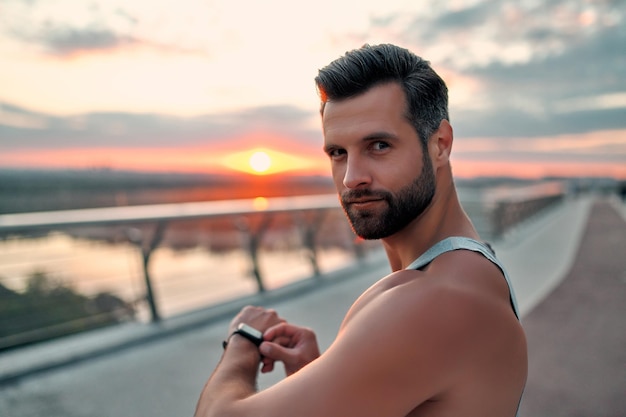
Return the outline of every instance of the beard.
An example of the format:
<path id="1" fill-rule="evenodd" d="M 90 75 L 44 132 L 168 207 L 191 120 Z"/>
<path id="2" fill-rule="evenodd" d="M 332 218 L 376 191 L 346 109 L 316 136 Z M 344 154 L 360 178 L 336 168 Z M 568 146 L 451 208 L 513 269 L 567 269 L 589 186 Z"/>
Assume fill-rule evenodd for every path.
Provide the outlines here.
<path id="1" fill-rule="evenodd" d="M 375 191 L 367 189 L 357 189 L 348 191 L 341 195 L 341 204 L 355 234 L 364 239 L 371 240 L 384 238 L 397 233 L 422 214 L 430 204 L 434 196 L 435 190 L 435 181 L 432 164 L 429 158 L 425 154 L 424 161 L 420 175 L 409 184 L 400 189 L 396 194 L 386 191 Z M 380 199 L 387 203 L 387 207 L 381 210 L 353 209 L 349 203 L 351 200 L 370 197 Z"/>

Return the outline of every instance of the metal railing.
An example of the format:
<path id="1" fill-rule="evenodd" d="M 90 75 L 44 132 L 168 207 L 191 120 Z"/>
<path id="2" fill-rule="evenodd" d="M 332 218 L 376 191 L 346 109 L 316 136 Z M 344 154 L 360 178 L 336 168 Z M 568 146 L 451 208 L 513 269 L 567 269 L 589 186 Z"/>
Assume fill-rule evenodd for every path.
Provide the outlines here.
<path id="1" fill-rule="evenodd" d="M 563 182 L 557 181 L 549 181 L 512 189 L 508 188 L 502 189 L 495 188 L 486 192 L 483 198 L 483 203 L 485 210 L 488 214 L 489 222 L 491 228 L 490 232 L 491 236 L 498 238 L 502 237 L 505 232 L 518 224 L 551 206 L 562 201 L 568 192 Z"/>
<path id="2" fill-rule="evenodd" d="M 325 195 L 249 199 L 116 207 L 0 215 L 0 238 L 16 234 L 24 234 L 88 226 L 127 226 L 126 236 L 140 251 L 142 262 L 142 270 L 146 293 L 145 297 L 149 307 L 152 321 L 159 321 L 161 317 L 154 292 L 152 281 L 150 263 L 153 252 L 161 243 L 168 225 L 175 221 L 206 219 L 221 217 L 233 217 L 236 228 L 247 234 L 247 252 L 251 261 L 253 273 L 259 293 L 266 290 L 258 256 L 262 238 L 269 227 L 275 214 L 288 213 L 296 215 L 299 227 L 302 231 L 302 242 L 309 252 L 309 259 L 314 277 L 320 275 L 315 241 L 317 232 L 326 212 L 341 209 L 336 194 Z M 260 221 L 255 223 L 245 220 L 251 216 L 260 216 Z M 354 250 L 358 259 L 363 255 L 359 246 L 355 245 Z M 152 231 L 136 227 L 138 225 L 151 225 Z"/>
<path id="3" fill-rule="evenodd" d="M 141 267 L 133 263 L 133 270 L 141 269 L 142 283 L 138 301 L 149 310 L 149 319 L 154 322 L 161 321 L 162 317 L 153 284 L 153 257 L 155 250 L 172 244 L 172 235 L 165 236 L 166 231 L 175 235 L 184 221 L 203 222 L 208 219 L 221 219 L 246 239 L 233 243 L 239 249 L 243 248 L 252 268 L 245 274 L 253 276 L 257 292 L 266 292 L 266 284 L 259 256 L 265 239 L 280 221 L 281 215 L 288 217 L 292 228 L 297 230 L 297 246 L 305 249 L 312 277 L 321 277 L 318 255 L 320 239 L 327 242 L 331 233 L 340 235 L 342 254 L 347 249 L 359 260 L 363 259 L 368 246 L 354 237 L 341 210 L 336 193 L 309 196 L 249 199 L 84 209 L 0 215 L 0 239 L 7 239 L 13 236 L 35 236 L 59 230 L 66 231 L 81 228 L 123 230 L 122 240 L 129 246 L 133 260 L 137 251 Z M 484 239 L 498 238 L 508 229 L 533 216 L 547 207 L 562 200 L 567 191 L 563 184 L 554 183 L 527 187 L 476 190 L 469 193 L 462 200 L 463 205 Z M 212 235 L 220 234 L 202 229 L 202 233 Z M 90 319 L 99 320 L 107 318 L 94 315 Z M 216 238 L 218 245 L 229 246 Z M 335 212 L 335 217 L 329 216 L 330 212 Z M 95 230 L 88 230 L 87 237 Z M 33 251 L 33 259 L 38 255 Z"/>

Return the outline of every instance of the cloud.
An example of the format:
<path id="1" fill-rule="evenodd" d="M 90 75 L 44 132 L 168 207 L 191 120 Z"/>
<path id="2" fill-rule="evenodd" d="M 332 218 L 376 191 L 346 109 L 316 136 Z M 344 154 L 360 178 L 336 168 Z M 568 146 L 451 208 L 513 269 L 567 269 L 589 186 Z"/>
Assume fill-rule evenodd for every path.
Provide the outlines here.
<path id="1" fill-rule="evenodd" d="M 0 102 L 0 129 L 4 126 L 11 129 L 20 129 L 37 130 L 46 129 L 48 125 L 47 117 L 30 112 L 23 111 L 23 110 L 13 106 L 7 105 L 3 105 Z"/>
<path id="2" fill-rule="evenodd" d="M 626 31 L 621 27 L 609 27 L 571 44 L 567 50 L 559 54 L 514 65 L 493 64 L 466 71 L 467 75 L 478 78 L 484 90 L 483 94 L 488 96 L 489 105 L 482 111 L 466 111 L 462 108 L 455 109 L 454 114 L 458 114 L 458 120 L 467 135 L 491 135 L 509 137 L 582 132 L 611 129 L 626 128 Z"/>
<path id="3" fill-rule="evenodd" d="M 552 142 L 546 147 L 525 148 L 548 136 L 569 135 L 568 140 L 589 146 L 592 133 L 622 135 L 626 132 L 626 11 L 621 0 L 557 0 L 546 2 L 527 0 L 491 0 L 396 2 L 364 6 L 357 11 L 350 7 L 333 7 L 333 17 L 314 18 L 314 12 L 327 5 L 306 5 L 302 21 L 291 2 L 260 4 L 243 16 L 240 5 L 225 1 L 210 2 L 189 0 L 182 9 L 176 1 L 164 2 L 109 0 L 77 3 L 73 1 L 21 2 L 7 1 L 2 14 L 11 17 L 0 22 L 0 51 L 10 65 L 0 68 L 0 76 L 17 82 L 2 91 L 5 103 L 0 106 L 0 137 L 0 150 L 95 148 L 106 146 L 158 148 L 207 144 L 216 148 L 268 141 L 285 151 L 298 144 L 319 152 L 321 133 L 312 78 L 316 67 L 363 43 L 396 42 L 429 59 L 450 85 L 452 122 L 459 145 L 466 139 L 474 148 L 459 153 L 468 157 L 493 157 L 582 158 L 621 160 L 625 150 L 614 143 L 603 146 L 551 150 Z M 277 11 L 292 10 L 289 22 L 282 22 Z M 488 141 L 490 148 L 479 148 L 480 140 Z"/>
<path id="4" fill-rule="evenodd" d="M 436 28 L 438 32 L 443 32 L 457 29 L 462 29 L 471 26 L 479 25 L 487 23 L 487 21 L 493 9 L 497 5 L 495 1 L 487 1 L 478 3 L 465 8 L 453 10 L 443 13 L 431 21 L 432 22 L 429 26 L 432 28 Z"/>
<path id="5" fill-rule="evenodd" d="M 122 148 L 134 148 L 138 147 L 153 148 L 168 147 L 174 145 L 182 147 L 213 144 L 221 146 L 237 146 L 236 140 L 258 137 L 259 141 L 271 140 L 273 145 L 276 141 L 286 147 L 295 146 L 320 148 L 320 129 L 308 128 L 311 114 L 298 108 L 289 106 L 249 108 L 236 112 L 206 115 L 187 118 L 156 114 L 110 113 L 90 113 L 72 116 L 54 116 L 27 110 L 13 105 L 0 103 L 0 136 L 12 139 L 0 142 L 0 150 L 25 149 L 50 149 L 111 147 Z M 271 146 L 259 142 L 258 145 Z"/>
<path id="6" fill-rule="evenodd" d="M 554 111 L 558 113 L 566 113 L 591 110 L 616 109 L 622 109 L 626 108 L 626 92 L 618 92 L 614 93 L 611 93 L 589 96 L 581 98 L 566 99 L 555 104 Z"/>
<path id="7" fill-rule="evenodd" d="M 32 10 L 12 14 L 10 23 L 3 26 L 5 34 L 24 44 L 38 47 L 46 54 L 62 58 L 71 57 L 81 54 L 98 53 L 112 50 L 139 46 L 156 50 L 162 53 L 205 54 L 207 52 L 200 49 L 165 42 L 157 37 L 145 37 L 139 27 L 140 20 L 121 8 L 111 10 L 93 6 L 85 9 L 72 10 L 70 15 L 63 15 L 63 6 L 60 13 L 48 14 L 44 12 L 30 16 Z"/>
<path id="8" fill-rule="evenodd" d="M 112 49 L 135 41 L 130 34 L 135 21 L 131 16 L 120 11 L 111 14 L 104 11 L 93 3 L 73 4 L 62 2 L 13 2 L 4 5 L 3 13 L 8 17 L 0 27 L 5 36 L 24 44 L 38 46 L 46 53 L 63 57 L 89 51 L 98 51 Z"/>
<path id="9" fill-rule="evenodd" d="M 458 70 L 466 70 L 496 64 L 508 65 L 517 64 L 561 54 L 572 46 L 609 28 L 619 28 L 624 19 L 624 11 L 619 1 L 592 2 L 565 0 L 546 2 L 502 0 L 468 2 L 469 6 L 455 9 L 439 7 L 435 16 L 420 15 L 406 22 L 402 31 L 404 40 L 434 61 Z"/>
<path id="10" fill-rule="evenodd" d="M 122 37 L 106 29 L 90 28 L 81 29 L 69 28 L 55 28 L 40 34 L 39 39 L 47 48 L 52 54 L 65 56 L 87 51 L 95 51 L 100 50 L 113 49 L 122 45 L 135 43 L 134 39 L 126 37 Z"/>
<path id="11" fill-rule="evenodd" d="M 434 16 L 421 15 L 408 19 L 398 13 L 373 20 L 371 25 L 379 30 L 384 26 L 392 27 L 400 42 L 432 62 L 434 67 L 443 75 L 452 75 L 451 96 L 451 118 L 456 131 L 465 136 L 512 138 L 626 128 L 626 39 L 625 12 L 619 1 L 589 2 L 564 0 L 549 2 L 525 2 L 502 0 L 470 1 L 468 6 L 454 9 L 443 6 L 434 9 Z M 472 84 L 471 91 L 462 91 L 460 101 L 454 88 L 464 88 Z M 455 86 L 455 77 L 464 79 Z"/>

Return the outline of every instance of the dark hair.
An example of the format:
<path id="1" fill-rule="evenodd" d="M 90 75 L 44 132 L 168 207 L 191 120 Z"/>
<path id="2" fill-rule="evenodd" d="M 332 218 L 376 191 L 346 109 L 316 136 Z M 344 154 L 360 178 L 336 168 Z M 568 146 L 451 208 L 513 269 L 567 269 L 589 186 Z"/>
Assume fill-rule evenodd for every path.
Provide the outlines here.
<path id="1" fill-rule="evenodd" d="M 402 88 L 407 99 L 407 118 L 414 127 L 424 146 L 430 137 L 438 128 L 443 119 L 449 120 L 447 88 L 445 83 L 431 67 L 430 63 L 406 49 L 390 44 L 384 44 L 371 46 L 366 44 L 362 47 L 348 52 L 319 71 L 315 81 L 322 101 L 321 108 L 322 114 L 327 101 L 337 101 L 353 97 L 363 93 L 375 86 L 390 82 L 397 82 Z"/>

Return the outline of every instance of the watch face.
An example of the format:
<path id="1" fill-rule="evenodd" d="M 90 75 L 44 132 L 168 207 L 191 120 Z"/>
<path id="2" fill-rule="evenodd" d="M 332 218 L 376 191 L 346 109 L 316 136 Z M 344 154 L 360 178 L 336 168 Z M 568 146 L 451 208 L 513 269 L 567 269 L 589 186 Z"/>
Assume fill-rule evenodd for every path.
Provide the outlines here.
<path id="1" fill-rule="evenodd" d="M 240 331 L 244 332 L 257 339 L 263 340 L 263 333 L 258 330 L 244 323 L 239 324 L 239 325 L 237 329 Z"/>

